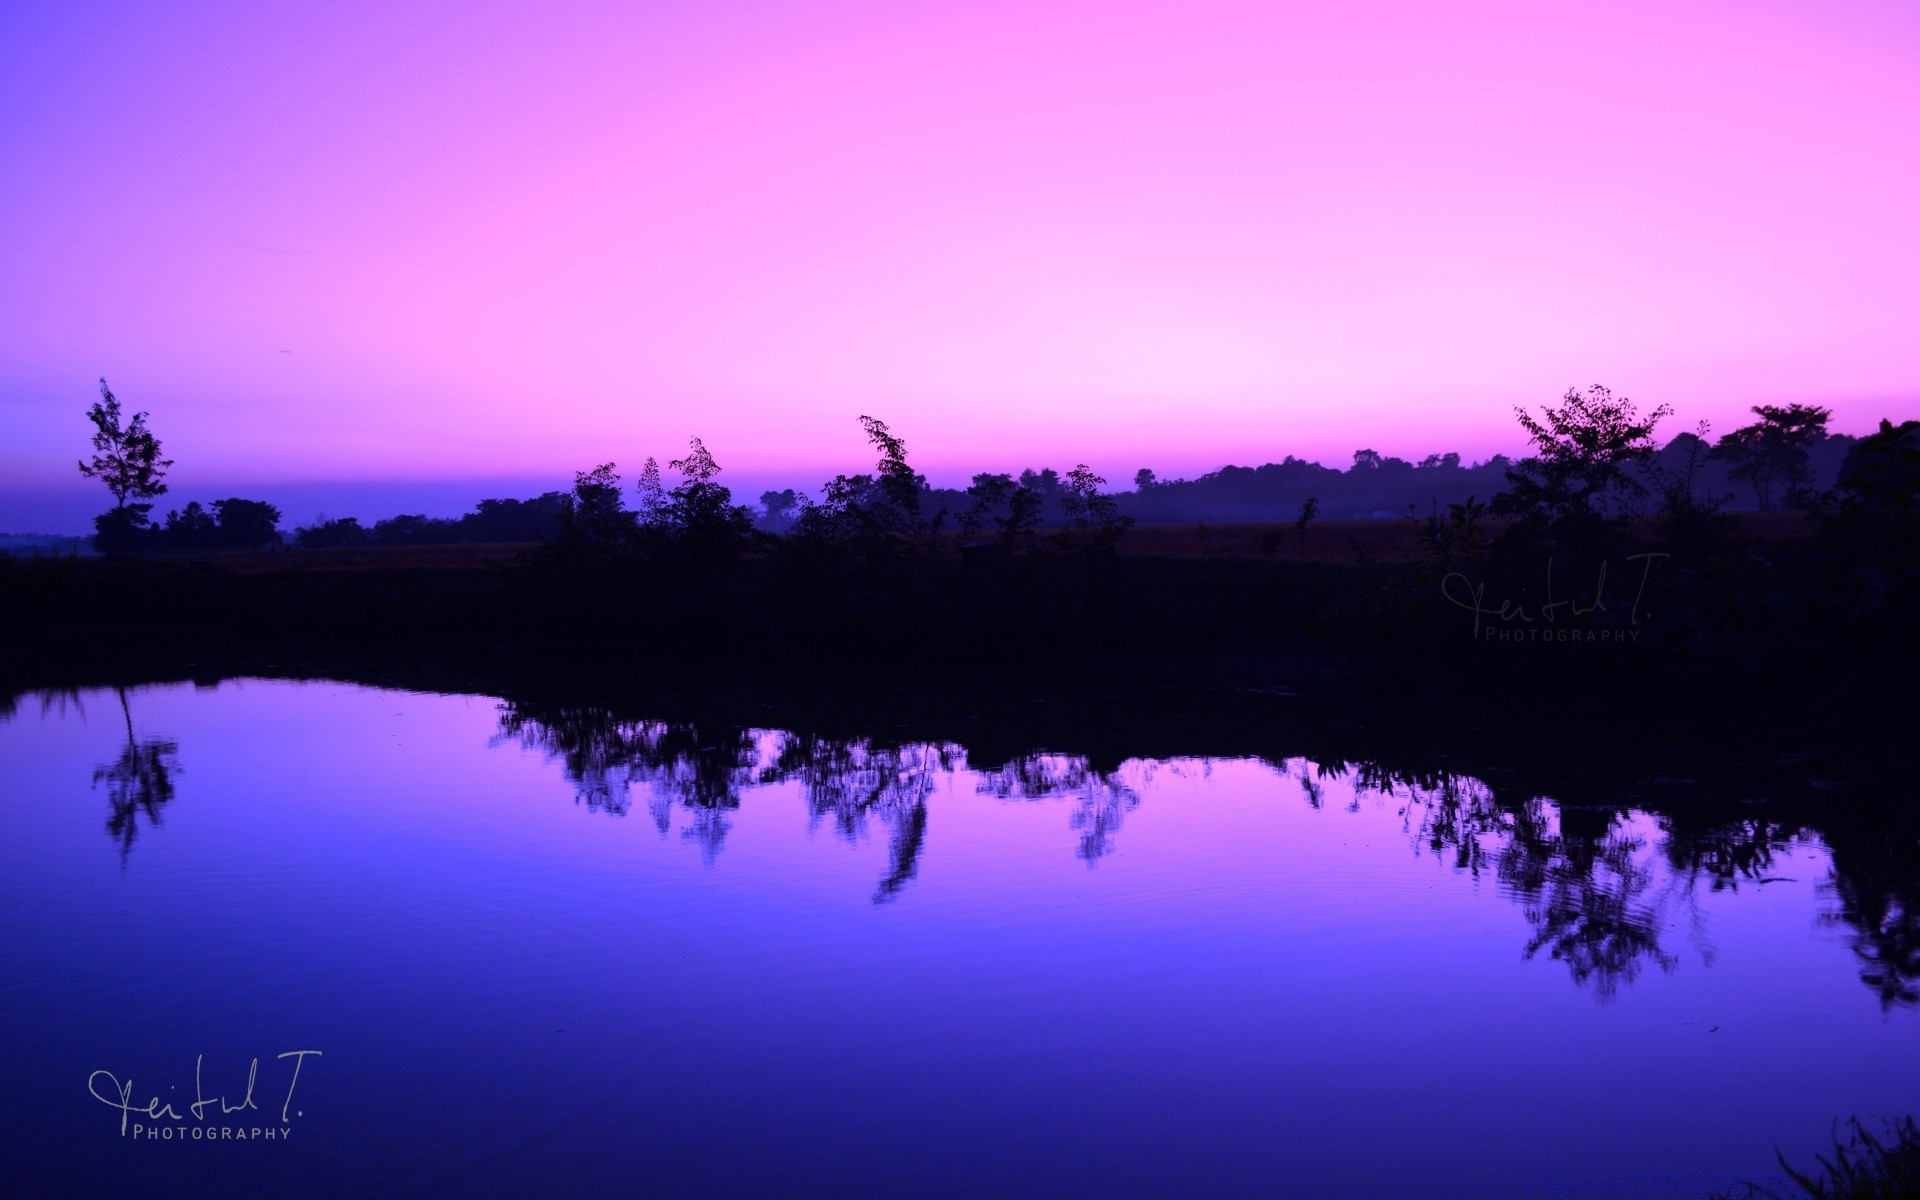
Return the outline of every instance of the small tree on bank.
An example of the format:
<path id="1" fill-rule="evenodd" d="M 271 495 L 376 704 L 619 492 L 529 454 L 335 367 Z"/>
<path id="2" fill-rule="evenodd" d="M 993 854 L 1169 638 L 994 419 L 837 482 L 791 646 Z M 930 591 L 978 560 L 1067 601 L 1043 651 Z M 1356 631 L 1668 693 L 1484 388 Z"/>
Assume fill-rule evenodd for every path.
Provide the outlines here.
<path id="1" fill-rule="evenodd" d="M 1604 386 L 1594 385 L 1585 392 L 1570 388 L 1559 407 L 1544 406 L 1538 419 L 1522 407 L 1514 410 L 1535 451 L 1506 470 L 1509 489 L 1492 498 L 1493 513 L 1518 519 L 1514 533 L 1524 538 L 1545 533 L 1567 548 L 1585 552 L 1598 551 L 1608 525 L 1630 514 L 1648 490 L 1634 472 L 1655 454 L 1654 429 L 1672 410 L 1663 404 L 1643 415 L 1629 398 L 1615 396 Z"/>
<path id="2" fill-rule="evenodd" d="M 559 514 L 560 544 L 576 552 L 614 553 L 628 547 L 635 525 L 635 516 L 624 507 L 620 477 L 613 462 L 605 462 L 590 471 L 576 472 L 573 491 L 566 498 Z"/>
<path id="3" fill-rule="evenodd" d="M 89 408 L 87 416 L 94 426 L 92 459 L 77 463 L 81 475 L 103 481 L 115 499 L 115 508 L 95 518 L 97 549 L 111 553 L 132 549 L 149 527 L 148 515 L 152 500 L 168 491 L 163 477 L 173 460 L 161 458 L 161 445 L 146 425 L 148 413 L 139 412 L 123 425 L 121 405 L 103 377 L 99 380 L 101 399 Z"/>
<path id="4" fill-rule="evenodd" d="M 1133 523 L 1133 518 L 1121 515 L 1113 498 L 1100 490 L 1107 482 L 1082 462 L 1066 474 L 1062 502 L 1071 537 L 1087 548 L 1111 544 L 1123 536 Z"/>
<path id="5" fill-rule="evenodd" d="M 945 519 L 944 509 L 930 520 L 924 514 L 922 500 L 928 484 L 908 463 L 905 441 L 893 433 L 883 421 L 863 414 L 858 418 L 870 444 L 879 454 L 875 474 L 838 475 L 824 484 L 820 503 L 798 498 L 795 532 L 804 540 L 858 546 L 867 553 L 887 553 L 913 543 L 926 547 Z"/>
<path id="6" fill-rule="evenodd" d="M 736 551 L 753 530 L 750 509 L 733 504 L 731 490 L 716 481 L 722 469 L 698 437 L 691 437 L 687 457 L 670 461 L 668 466 L 682 476 L 682 482 L 667 492 L 666 516 L 675 538 L 700 555 L 730 555 Z"/>

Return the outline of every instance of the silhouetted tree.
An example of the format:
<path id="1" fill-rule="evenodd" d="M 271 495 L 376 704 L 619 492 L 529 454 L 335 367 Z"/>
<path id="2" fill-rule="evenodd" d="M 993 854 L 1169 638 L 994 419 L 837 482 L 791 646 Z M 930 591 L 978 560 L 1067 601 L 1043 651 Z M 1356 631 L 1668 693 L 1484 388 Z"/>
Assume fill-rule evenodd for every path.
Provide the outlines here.
<path id="1" fill-rule="evenodd" d="M 1061 488 L 1060 474 L 1053 468 L 1046 468 L 1036 472 L 1030 468 L 1023 471 L 1020 477 L 1020 483 L 1037 494 L 1043 501 L 1050 500 L 1057 496 Z"/>
<path id="2" fill-rule="evenodd" d="M 1309 496 L 1302 502 L 1299 513 L 1293 526 L 1302 549 L 1309 524 L 1318 516 L 1319 504 L 1317 498 Z"/>
<path id="3" fill-rule="evenodd" d="M 891 433 L 886 424 L 874 417 L 862 415 L 859 420 L 869 439 L 880 455 L 877 467 L 877 488 L 882 505 L 882 513 L 877 515 L 880 523 L 899 532 L 916 532 L 922 528 L 921 499 L 924 483 L 907 462 L 905 441 Z"/>
<path id="4" fill-rule="evenodd" d="M 879 453 L 876 475 L 838 475 L 824 485 L 818 505 L 801 498 L 796 526 L 802 536 L 812 540 L 857 544 L 870 554 L 898 548 L 911 535 L 928 535 L 937 531 L 945 516 L 944 509 L 930 521 L 923 514 L 923 493 L 927 490 L 925 480 L 914 472 L 907 460 L 905 443 L 878 419 L 864 415 L 858 418 L 870 443 Z"/>
<path id="5" fill-rule="evenodd" d="M 1792 404 L 1783 406 L 1757 405 L 1750 410 L 1762 419 L 1723 436 L 1713 449 L 1713 456 L 1729 463 L 1729 475 L 1750 485 L 1762 511 L 1771 508 L 1774 485 L 1784 484 L 1789 504 L 1803 507 L 1808 498 L 1809 448 L 1824 438 L 1831 411 L 1818 405 Z"/>
<path id="6" fill-rule="evenodd" d="M 218 525 L 218 538 L 221 544 L 234 548 L 255 549 L 265 546 L 279 544 L 282 540 L 278 527 L 281 516 L 280 509 L 269 503 L 238 498 L 216 500 L 211 508 Z"/>
<path id="7" fill-rule="evenodd" d="M 982 473 L 976 475 L 966 493 L 971 503 L 961 520 L 963 533 L 977 534 L 991 528 L 996 531 L 1003 546 L 1008 549 L 1031 543 L 1041 514 L 1042 502 L 1039 492 L 1018 482 L 1009 474 Z"/>
<path id="8" fill-rule="evenodd" d="M 210 547 L 217 541 L 218 523 L 214 515 L 203 508 L 198 501 L 190 501 L 183 510 L 169 511 L 163 530 L 165 543 L 169 548 L 188 549 Z"/>
<path id="9" fill-rule="evenodd" d="M 1669 467 L 1659 459 L 1648 460 L 1646 471 L 1659 493 L 1658 522 L 1670 545 L 1685 560 L 1700 560 L 1718 548 L 1728 519 L 1718 514 L 1724 498 L 1703 494 L 1700 485 L 1703 467 L 1711 455 L 1710 424 L 1703 419 L 1693 432 L 1682 432 L 1668 446 L 1662 457 L 1673 465 Z"/>
<path id="10" fill-rule="evenodd" d="M 353 517 L 329 519 L 322 514 L 316 517 L 312 525 L 297 528 L 295 532 L 295 543 L 304 548 L 334 548 L 366 545 L 370 539 L 370 532 L 362 527 L 358 519 Z"/>
<path id="11" fill-rule="evenodd" d="M 974 476 L 966 493 L 972 504 L 961 516 L 962 533 L 973 536 L 983 531 L 1003 514 L 1007 500 L 1018 485 L 1010 474 L 980 473 Z"/>
<path id="12" fill-rule="evenodd" d="M 1478 562 L 1483 556 L 1485 540 L 1482 524 L 1489 507 L 1470 495 L 1464 502 L 1448 503 L 1443 518 L 1438 500 L 1431 502 L 1428 516 L 1421 520 L 1410 510 L 1409 517 L 1415 521 L 1417 532 L 1430 564 L 1442 571 L 1452 571 L 1460 566 Z"/>
<path id="13" fill-rule="evenodd" d="M 1133 522 L 1131 517 L 1121 515 L 1113 498 L 1099 491 L 1107 482 L 1082 462 L 1066 475 L 1062 502 L 1071 535 L 1085 547 L 1101 544 L 1109 545 L 1124 535 Z"/>
<path id="14" fill-rule="evenodd" d="M 451 520 L 432 518 L 424 514 L 402 514 L 377 521 L 369 533 L 369 539 L 374 544 L 384 546 L 419 546 L 450 543 L 457 540 L 457 523 Z"/>
<path id="15" fill-rule="evenodd" d="M 688 456 L 670 462 L 669 466 L 682 475 L 682 482 L 668 492 L 668 516 L 680 541 L 702 553 L 725 554 L 733 552 L 752 530 L 750 510 L 733 504 L 730 489 L 716 482 L 721 469 L 699 437 L 691 437 Z"/>
<path id="16" fill-rule="evenodd" d="M 606 462 L 590 471 L 576 473 L 574 488 L 560 514 L 561 541 L 576 549 L 583 549 L 606 553 L 624 548 L 635 525 L 634 514 L 624 508 L 619 475 L 613 462 Z"/>
<path id="17" fill-rule="evenodd" d="M 1544 406 L 1539 419 L 1520 407 L 1515 412 L 1536 451 L 1505 472 L 1510 489 L 1493 497 L 1492 512 L 1522 519 L 1516 535 L 1550 531 L 1563 545 L 1582 551 L 1597 552 L 1607 521 L 1629 514 L 1636 499 L 1648 491 L 1633 470 L 1654 454 L 1653 432 L 1659 421 L 1671 413 L 1664 404 L 1643 415 L 1631 401 L 1597 384 L 1583 393 L 1570 388 L 1559 407 Z"/>
<path id="18" fill-rule="evenodd" d="M 1909 420 L 1897 426 L 1883 419 L 1877 432 L 1859 441 L 1844 460 L 1835 490 L 1836 504 L 1825 524 L 1827 539 L 1837 557 L 1837 599 L 1856 616 L 1866 616 L 1886 609 L 1891 599 L 1920 579 L 1920 420 Z"/>
<path id="19" fill-rule="evenodd" d="M 100 400 L 90 407 L 86 415 L 96 429 L 92 437 L 93 457 L 77 464 L 82 476 L 101 479 L 115 499 L 115 508 L 95 519 L 97 548 L 108 553 L 134 548 L 149 527 L 148 518 L 152 500 L 168 490 L 163 477 L 173 460 L 160 458 L 161 445 L 146 425 L 148 413 L 139 412 L 122 425 L 120 403 L 101 377 Z"/>
<path id="20" fill-rule="evenodd" d="M 671 523 L 670 502 L 663 485 L 657 460 L 650 456 L 645 461 L 641 474 L 636 484 L 636 517 L 641 528 L 649 530 L 665 530 Z"/>
<path id="21" fill-rule="evenodd" d="M 559 529 L 559 516 L 567 495 L 561 492 L 549 492 L 530 499 L 483 499 L 455 524 L 455 536 L 461 541 L 490 543 L 534 542 L 554 537 Z"/>
<path id="22" fill-rule="evenodd" d="M 783 530 L 792 524 L 793 516 L 799 506 L 799 495 L 791 488 L 778 491 L 765 491 L 760 497 L 766 526 L 776 531 Z"/>

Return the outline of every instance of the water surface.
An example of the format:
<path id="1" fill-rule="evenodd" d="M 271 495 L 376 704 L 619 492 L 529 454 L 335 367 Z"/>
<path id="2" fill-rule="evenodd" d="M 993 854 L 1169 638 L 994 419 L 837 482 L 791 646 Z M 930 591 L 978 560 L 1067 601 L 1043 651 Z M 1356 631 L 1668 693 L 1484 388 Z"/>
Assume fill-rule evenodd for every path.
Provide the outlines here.
<path id="1" fill-rule="evenodd" d="M 7 836 L 0 844 L 0 1022 L 6 1031 L 5 1128 L 23 1193 L 207 1194 L 221 1186 L 282 1195 L 777 1194 L 1520 1196 L 1536 1173 L 1759 1172 L 1823 1146 L 1834 1118 L 1920 1108 L 1913 882 L 1885 866 L 1913 858 L 1837 848 L 1805 822 L 1776 819 L 1764 795 L 1732 820 L 1500 796 L 1472 777 L 1409 779 L 1363 764 L 1190 758 L 1099 763 L 1049 749 L 976 762 L 963 744 L 893 743 L 321 683 L 246 681 L 23 696 L 0 730 Z M 129 1104 L 168 1103 L 181 1117 L 128 1114 L 98 1098 L 132 1082 Z M 188 1110 L 197 1093 L 240 1104 L 255 1059 L 254 1108 Z"/>

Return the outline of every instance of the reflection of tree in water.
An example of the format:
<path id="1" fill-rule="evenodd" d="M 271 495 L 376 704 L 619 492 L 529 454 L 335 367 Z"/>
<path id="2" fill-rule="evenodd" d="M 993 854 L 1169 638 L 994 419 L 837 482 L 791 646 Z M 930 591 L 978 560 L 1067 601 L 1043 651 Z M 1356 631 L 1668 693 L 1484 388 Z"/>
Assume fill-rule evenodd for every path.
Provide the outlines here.
<path id="1" fill-rule="evenodd" d="M 1647 965 L 1670 971 L 1678 960 L 1661 942 L 1675 908 L 1688 907 L 1699 931 L 1697 891 L 1703 880 L 1712 892 L 1737 888 L 1742 882 L 1769 883 L 1774 851 L 1795 832 L 1770 822 L 1742 820 L 1680 834 L 1657 820 L 1622 808 L 1558 806 L 1541 796 L 1507 801 L 1476 780 L 1442 774 L 1408 775 L 1370 764 L 1352 766 L 1356 795 L 1366 790 L 1393 797 L 1414 844 L 1474 878 L 1489 877 L 1519 903 L 1534 931 L 1524 952 L 1530 958 L 1540 953 L 1565 964 L 1574 980 L 1606 998 L 1634 980 Z M 1322 774 L 1345 774 L 1346 763 L 1320 768 Z"/>
<path id="2" fill-rule="evenodd" d="M 1113 849 L 1112 837 L 1119 829 L 1126 814 L 1138 806 L 1141 794 L 1119 777 L 1119 772 L 1094 770 L 1086 759 L 1078 756 L 1036 753 L 1017 757 L 997 769 L 979 773 L 978 791 L 1004 799 L 1038 800 L 1066 796 L 1076 803 L 1069 824 L 1081 835 L 1076 855 L 1091 866 Z"/>
<path id="3" fill-rule="evenodd" d="M 116 689 L 125 721 L 127 743 L 117 759 L 97 767 L 93 775 L 94 787 L 106 783 L 110 807 L 106 830 L 118 844 L 122 861 L 126 861 L 138 832 L 141 817 L 154 826 L 161 824 L 161 811 L 174 797 L 174 777 L 178 772 L 176 743 L 163 739 L 139 740 L 135 734 L 126 690 Z"/>
<path id="4" fill-rule="evenodd" d="M 732 825 L 727 814 L 739 806 L 741 789 L 755 782 L 759 748 L 752 730 L 735 728 L 709 733 L 690 724 L 620 719 L 604 708 L 589 706 L 541 706 L 509 702 L 502 705 L 499 739 L 511 738 L 560 762 L 564 773 L 576 788 L 576 801 L 593 810 L 624 817 L 630 809 L 635 785 L 649 788 L 649 813 L 663 837 L 669 830 L 676 803 L 691 815 L 681 836 L 698 846 L 709 864 L 716 858 Z"/>
<path id="5" fill-rule="evenodd" d="M 1569 805 L 1538 796 L 1506 797 L 1473 779 L 1443 772 L 1410 773 L 1367 762 L 1290 763 L 1309 805 L 1322 808 L 1326 778 L 1350 778 L 1355 812 L 1367 793 L 1390 798 L 1417 848 L 1476 878 L 1488 878 L 1519 905 L 1532 929 L 1524 953 L 1563 962 L 1575 981 L 1609 997 L 1650 967 L 1671 971 L 1679 960 L 1664 942 L 1673 926 L 1691 929 L 1701 956 L 1711 962 L 1699 897 L 1774 882 L 1776 854 L 1804 834 L 1801 826 L 1753 818 L 1702 820 L 1692 808 L 1649 814 L 1629 805 Z M 888 865 L 874 892 L 876 904 L 894 899 L 916 877 L 926 845 L 929 796 L 939 776 L 954 774 L 965 751 L 951 743 L 890 745 L 868 739 L 619 719 L 603 708 L 505 704 L 500 734 L 559 760 L 582 805 L 624 816 L 641 786 L 654 823 L 665 836 L 678 809 L 687 813 L 681 835 L 714 862 L 747 787 L 798 783 L 815 827 L 826 822 L 847 842 L 860 842 L 875 824 L 888 836 Z M 1820 835 L 1833 853 L 1831 921 L 1849 930 L 1865 981 L 1887 1005 L 1920 1003 L 1920 843 L 1915 830 L 1876 811 L 1852 826 L 1821 827 Z M 1139 805 L 1151 765 L 1135 777 L 1096 768 L 1083 756 L 1035 752 L 976 773 L 977 790 L 1007 800 L 1069 799 L 1078 857 L 1092 866 L 1111 851 L 1125 816 Z M 130 740 L 127 754 L 95 777 L 114 781 L 116 835 L 129 845 L 138 813 L 153 819 L 171 793 L 172 743 Z"/>
<path id="6" fill-rule="evenodd" d="M 1860 979 L 1876 992 L 1883 1008 L 1920 1003 L 1920 828 L 1913 816 L 1874 813 L 1859 828 L 1841 827 L 1826 835 L 1833 855 L 1831 874 L 1822 889 L 1837 907 L 1823 918 L 1826 924 L 1848 928 L 1850 947 L 1860 962 Z"/>
<path id="7" fill-rule="evenodd" d="M 826 818 L 847 841 L 859 841 L 874 819 L 888 830 L 890 866 L 875 895 L 876 903 L 892 899 L 915 875 L 926 832 L 926 801 L 934 774 L 953 771 L 954 749 L 932 745 L 885 746 L 864 740 L 829 739 L 807 734 L 767 734 L 739 727 L 712 732 L 693 724 L 621 720 L 601 708 L 504 704 L 500 735 L 556 759 L 576 788 L 576 801 L 596 811 L 626 815 L 635 785 L 650 789 L 649 810 L 659 831 L 668 833 L 676 807 L 689 815 L 681 836 L 699 846 L 709 864 L 715 860 L 731 827 L 729 813 L 739 806 L 743 788 L 798 781 L 815 822 Z"/>
<path id="8" fill-rule="evenodd" d="M 893 900 L 916 874 L 926 835 L 928 796 L 935 773 L 952 774 L 956 748 L 924 744 L 890 747 L 863 740 L 830 739 L 808 734 L 785 734 L 761 778 L 765 783 L 800 782 L 813 821 L 830 820 L 838 833 L 850 843 L 863 838 L 868 820 L 878 820 L 889 832 L 889 869 L 875 891 L 875 904 Z"/>

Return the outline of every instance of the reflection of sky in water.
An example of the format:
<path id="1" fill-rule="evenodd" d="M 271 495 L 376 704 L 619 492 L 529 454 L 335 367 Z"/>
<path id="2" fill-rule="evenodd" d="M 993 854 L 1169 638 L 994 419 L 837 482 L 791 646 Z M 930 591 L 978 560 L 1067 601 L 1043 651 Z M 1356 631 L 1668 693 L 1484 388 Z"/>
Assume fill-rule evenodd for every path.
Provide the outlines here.
<path id="1" fill-rule="evenodd" d="M 1714 839 L 1669 838 L 1661 818 L 1499 805 L 1473 780 L 1397 781 L 1295 761 L 1129 761 L 1108 772 L 1061 753 L 971 764 L 962 746 L 887 745 L 612 719 L 592 710 L 503 709 L 495 700 L 258 681 L 130 692 L 133 739 L 112 690 L 21 706 L 0 734 L 10 834 L 0 855 L 10 1085 L 1 1119 L 26 1147 L 27 1177 L 163 1191 L 216 1181 L 347 1191 L 414 1192 L 431 1180 L 481 1193 L 656 1183 L 670 1190 L 764 1192 L 811 1180 L 832 1191 L 1514 1195 L 1531 1171 L 1765 1170 L 1776 1146 L 1805 1155 L 1839 1115 L 1912 1110 L 1918 1014 L 1864 983 L 1825 847 L 1754 820 Z M 296 1048 L 317 1048 L 293 1142 L 182 1150 L 121 1143 L 116 1113 L 85 1095 L 87 1073 L 108 1067 L 150 1089 L 191 1083 L 196 1053 L 214 1070 Z M 128 807 L 95 771 L 167 742 L 171 799 Z"/>

